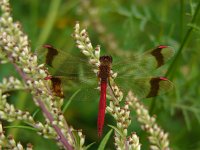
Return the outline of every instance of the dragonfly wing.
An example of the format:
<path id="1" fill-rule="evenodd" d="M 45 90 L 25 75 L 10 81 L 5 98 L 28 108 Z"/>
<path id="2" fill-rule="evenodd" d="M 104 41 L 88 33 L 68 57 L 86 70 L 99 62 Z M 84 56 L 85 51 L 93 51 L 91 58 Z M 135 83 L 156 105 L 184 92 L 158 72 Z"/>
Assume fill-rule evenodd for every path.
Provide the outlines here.
<path id="1" fill-rule="evenodd" d="M 153 57 L 154 60 L 156 60 L 156 68 L 158 68 L 162 66 L 163 65 L 174 56 L 174 51 L 172 47 L 166 46 L 159 46 L 155 48 L 156 49 L 151 50 L 144 55 L 150 55 L 148 56 Z"/>
<path id="2" fill-rule="evenodd" d="M 137 76 L 146 76 L 153 71 L 158 68 L 162 66 L 169 60 L 173 57 L 174 53 L 174 51 L 171 47 L 167 46 L 159 46 L 155 48 L 146 52 L 141 55 L 135 55 L 131 57 L 126 59 L 123 63 L 120 63 L 120 62 L 113 66 L 113 70 L 115 70 L 118 72 L 119 76 L 123 75 L 128 76 L 132 76 L 130 75 Z"/>
<path id="3" fill-rule="evenodd" d="M 59 77 L 53 76 L 55 77 L 48 77 L 49 80 L 51 80 L 51 85 L 52 83 L 51 89 L 53 94 L 56 96 L 63 98 L 69 98 L 71 94 L 69 93 L 74 93 L 78 90 L 77 89 L 80 91 L 76 95 L 73 101 L 78 102 L 84 101 L 86 102 L 97 101 L 97 99 L 99 99 L 100 92 L 95 86 L 97 87 L 97 82 L 81 81 L 79 83 L 75 83 L 71 82 L 71 80 L 64 77 Z"/>
<path id="4" fill-rule="evenodd" d="M 123 80 L 123 83 L 121 82 L 122 89 L 132 90 L 139 98 L 145 98 L 154 97 L 160 95 L 161 95 L 167 92 L 173 88 L 173 83 L 166 78 L 162 77 L 147 77 L 145 78 L 136 78 L 131 81 L 129 79 L 129 82 L 124 82 Z"/>
<path id="5" fill-rule="evenodd" d="M 92 70 L 92 66 L 90 65 L 89 64 L 86 58 L 82 58 L 74 56 L 64 51 L 59 50 L 55 48 L 51 45 L 44 45 L 43 48 L 41 48 L 37 49 L 36 53 L 37 53 L 39 60 L 42 63 L 44 63 L 48 66 L 50 66 L 49 71 L 54 75 L 60 75 L 64 76 L 77 75 L 80 70 L 81 69 L 86 71 L 89 76 L 94 74 Z"/>

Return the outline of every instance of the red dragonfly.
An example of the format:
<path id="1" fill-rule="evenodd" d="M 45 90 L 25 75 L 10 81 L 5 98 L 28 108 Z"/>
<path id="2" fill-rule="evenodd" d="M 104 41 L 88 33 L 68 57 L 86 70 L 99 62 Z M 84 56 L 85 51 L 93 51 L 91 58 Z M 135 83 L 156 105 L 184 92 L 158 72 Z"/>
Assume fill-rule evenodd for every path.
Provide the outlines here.
<path id="1" fill-rule="evenodd" d="M 138 97 L 145 98 L 153 97 L 159 95 L 168 91 L 174 86 L 167 78 L 158 76 L 154 77 L 146 77 L 149 72 L 158 68 L 162 66 L 172 57 L 174 53 L 173 49 L 167 46 L 159 46 L 154 49 L 148 51 L 140 56 L 131 57 L 132 63 L 128 60 L 120 64 L 116 65 L 117 66 L 121 66 L 121 75 L 119 71 L 118 75 L 119 77 L 115 80 L 119 79 L 119 85 L 125 84 L 125 88 L 128 85 L 132 85 L 127 89 L 131 89 Z M 111 56 L 101 56 L 99 59 L 100 65 L 99 63 L 98 71 L 97 75 L 100 81 L 100 94 L 99 107 L 97 123 L 98 132 L 98 136 L 101 137 L 103 129 L 104 123 L 106 104 L 106 96 L 107 86 L 110 86 L 110 78 L 112 78 L 111 71 L 116 66 L 112 64 L 113 60 Z M 71 65 L 63 65 L 62 59 L 65 57 L 66 61 L 70 58 L 66 54 L 50 45 L 43 45 L 46 51 L 45 62 L 47 65 L 52 67 L 61 66 L 60 68 L 67 67 L 62 71 L 68 71 L 77 66 Z M 50 79 L 52 82 L 52 89 L 55 94 L 60 97 L 64 97 L 63 92 L 61 88 L 62 80 L 60 76 L 49 76 L 45 79 Z M 129 80 L 122 77 L 122 73 L 123 74 L 130 79 Z M 69 78 L 75 78 L 73 72 Z M 120 78 L 122 82 L 120 84 Z"/>

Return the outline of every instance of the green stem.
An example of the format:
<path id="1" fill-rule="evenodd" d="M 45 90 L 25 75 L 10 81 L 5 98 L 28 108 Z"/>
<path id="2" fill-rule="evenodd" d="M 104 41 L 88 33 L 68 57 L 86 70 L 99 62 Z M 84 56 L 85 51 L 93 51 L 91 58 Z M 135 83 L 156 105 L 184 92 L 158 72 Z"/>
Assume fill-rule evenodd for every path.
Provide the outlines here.
<path id="1" fill-rule="evenodd" d="M 38 26 L 36 26 L 38 19 L 39 15 L 38 17 L 39 13 L 38 15 L 39 5 L 39 0 L 35 0 L 33 1 L 29 1 L 31 2 L 30 7 L 31 5 L 30 11 L 31 9 L 31 14 L 30 19 L 31 17 L 30 21 L 33 26 L 32 25 L 31 35 L 32 43 L 35 43 L 37 39 L 37 35 L 36 37 L 38 30 Z M 32 45 L 32 48 L 35 49 L 36 47 L 36 45 Z"/>
<path id="2" fill-rule="evenodd" d="M 179 58 L 180 60 L 181 53 L 185 46 L 187 42 L 188 41 L 192 31 L 193 31 L 194 28 L 192 27 L 190 27 L 187 32 L 181 44 L 180 48 L 179 48 L 177 53 L 169 67 L 168 72 L 167 70 L 166 76 L 170 76 L 170 73 L 172 73 L 174 69 L 178 66 Z M 196 20 L 200 7 L 200 2 L 199 2 L 195 11 L 195 13 L 190 24 L 194 24 Z M 171 77 L 172 78 L 173 78 L 172 74 Z"/>
<path id="3" fill-rule="evenodd" d="M 184 11 L 184 0 L 180 0 L 180 41 L 184 40 L 183 39 L 182 36 L 183 38 L 183 25 Z"/>
<path id="4" fill-rule="evenodd" d="M 25 129 L 33 131 L 37 131 L 37 129 L 32 127 L 20 125 L 14 125 L 10 126 L 6 126 L 3 128 L 11 129 L 16 128 L 21 129 Z M 12 134 L 12 136 L 13 136 L 13 135 Z"/>
<path id="5" fill-rule="evenodd" d="M 48 17 L 47 15 L 46 20 L 42 31 L 39 37 L 36 45 L 40 45 L 39 46 L 45 43 L 49 36 L 49 33 L 50 35 L 52 29 L 57 16 L 58 10 L 59 12 L 59 8 L 61 1 L 62 0 L 52 0 L 50 6 L 49 5 Z"/>
<path id="6" fill-rule="evenodd" d="M 165 76 L 167 77 L 168 76 L 172 79 L 174 74 L 175 74 L 174 72 L 175 68 L 179 67 L 178 66 L 178 64 L 181 54 L 181 53 L 185 46 L 190 36 L 192 31 L 193 31 L 193 27 L 190 27 L 185 35 L 181 44 L 176 55 L 173 60 L 169 67 L 168 71 L 167 71 Z M 195 12 L 191 21 L 190 24 L 194 24 L 196 20 L 200 7 L 200 2 L 199 2 L 196 8 Z M 156 103 L 156 99 L 155 97 L 152 101 L 150 108 L 150 114 L 152 114 L 154 110 Z M 170 74 L 171 73 L 173 72 L 173 74 L 171 76 L 170 76 Z"/>

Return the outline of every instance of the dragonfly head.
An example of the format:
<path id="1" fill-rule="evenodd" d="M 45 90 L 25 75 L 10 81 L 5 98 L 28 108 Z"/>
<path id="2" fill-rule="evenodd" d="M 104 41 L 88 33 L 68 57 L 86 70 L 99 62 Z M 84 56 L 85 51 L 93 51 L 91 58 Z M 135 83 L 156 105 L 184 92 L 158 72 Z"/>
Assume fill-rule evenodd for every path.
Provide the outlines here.
<path id="1" fill-rule="evenodd" d="M 108 65 L 112 64 L 112 56 L 101 56 L 99 59 L 100 63 L 104 65 Z"/>

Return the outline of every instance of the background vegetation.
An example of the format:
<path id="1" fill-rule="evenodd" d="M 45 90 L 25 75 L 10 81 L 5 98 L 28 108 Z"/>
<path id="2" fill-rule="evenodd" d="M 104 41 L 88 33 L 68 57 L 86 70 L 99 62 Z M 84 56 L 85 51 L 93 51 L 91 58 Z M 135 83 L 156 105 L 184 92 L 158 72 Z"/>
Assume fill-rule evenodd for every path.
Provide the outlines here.
<path id="1" fill-rule="evenodd" d="M 170 1 L 164 0 L 160 1 L 144 0 L 139 1 L 109 0 L 93 1 L 79 0 L 81 1 L 73 0 L 64 1 L 58 0 L 45 0 L 41 1 L 37 0 L 31 0 L 28 1 L 20 0 L 10 2 L 13 9 L 14 19 L 21 22 L 25 32 L 28 34 L 33 51 L 45 43 L 48 43 L 72 53 L 79 55 L 79 50 L 76 48 L 72 36 L 74 24 L 78 20 L 82 25 L 86 26 L 93 44 L 101 44 L 101 54 L 110 54 L 115 58 L 123 59 L 124 55 L 128 53 L 142 52 L 158 45 L 169 45 L 173 47 L 178 55 L 163 69 L 163 76 L 168 68 L 167 75 L 176 87 L 168 94 L 149 100 L 142 101 L 150 108 L 152 114 L 156 114 L 158 123 L 165 131 L 169 132 L 170 137 L 171 147 L 176 150 L 183 149 L 187 150 L 189 149 L 196 150 L 200 149 L 200 80 L 199 82 L 200 70 L 200 15 L 199 11 L 200 7 L 200 3 L 198 0 L 194 1 L 178 0 Z M 68 123 L 76 128 L 81 128 L 86 136 L 87 144 L 96 141 L 94 148 L 98 143 L 96 128 L 97 110 L 98 101 L 92 102 L 82 102 L 76 103 L 72 101 L 65 115 Z M 9 128 L 6 132 L 11 133 L 15 138 L 26 143 L 31 142 L 36 150 L 49 149 L 54 150 L 58 148 L 54 141 L 50 142 L 31 131 L 24 129 Z M 32 101 L 31 96 L 25 92 L 13 92 L 10 102 L 15 104 L 17 108 L 30 110 L 34 113 L 37 109 Z M 132 124 L 129 130 L 135 131 L 140 138 L 142 145 L 142 149 L 148 149 L 148 142 L 146 133 L 142 131 L 133 114 L 132 117 Z M 6 65 L 0 65 L 0 78 L 11 74 L 16 75 L 12 70 L 12 66 Z M 113 124 L 114 122 L 110 116 L 106 116 L 106 124 Z M 107 147 L 113 149 L 113 141 L 111 137 Z M 42 114 L 40 111 L 36 117 L 40 120 Z M 110 129 L 106 126 L 105 133 Z M 5 122 L 4 125 L 10 125 Z M 14 125 L 20 124 L 16 122 Z"/>

